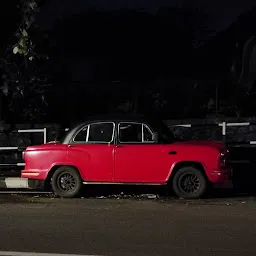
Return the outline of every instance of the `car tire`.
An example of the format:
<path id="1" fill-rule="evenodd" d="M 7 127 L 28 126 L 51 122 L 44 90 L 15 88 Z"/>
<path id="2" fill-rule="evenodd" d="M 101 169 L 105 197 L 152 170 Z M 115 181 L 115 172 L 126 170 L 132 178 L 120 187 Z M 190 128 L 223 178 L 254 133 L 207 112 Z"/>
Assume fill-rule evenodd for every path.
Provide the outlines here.
<path id="1" fill-rule="evenodd" d="M 80 194 L 82 187 L 82 181 L 80 175 L 76 169 L 72 167 L 68 166 L 62 166 L 55 171 L 52 177 L 52 187 L 55 194 L 56 195 L 60 197 L 67 198 L 72 198 L 77 196 Z"/>
<path id="2" fill-rule="evenodd" d="M 199 169 L 192 167 L 183 167 L 177 171 L 173 179 L 173 189 L 176 195 L 181 198 L 188 199 L 197 199 L 202 197 L 205 193 L 207 189 L 208 182 L 204 175 Z"/>

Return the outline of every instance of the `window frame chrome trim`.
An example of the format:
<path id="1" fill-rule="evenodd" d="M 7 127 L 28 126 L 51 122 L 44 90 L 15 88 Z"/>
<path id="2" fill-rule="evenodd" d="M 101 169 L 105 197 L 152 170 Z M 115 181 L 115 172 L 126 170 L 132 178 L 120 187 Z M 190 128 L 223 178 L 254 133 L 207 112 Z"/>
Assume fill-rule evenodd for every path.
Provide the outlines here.
<path id="1" fill-rule="evenodd" d="M 143 130 L 144 126 L 149 130 L 153 137 L 153 132 L 151 128 L 145 123 L 136 122 L 122 121 L 124 122 L 120 122 L 118 123 L 117 132 L 117 142 L 120 144 L 155 144 L 155 142 L 153 141 L 144 141 L 144 132 Z M 122 124 L 138 124 L 142 126 L 142 142 L 121 142 L 120 139 L 120 135 L 119 137 L 120 131 L 120 125 Z"/>
<path id="2" fill-rule="evenodd" d="M 87 124 L 78 130 L 72 138 L 72 144 L 110 144 L 114 142 L 116 126 L 116 123 L 112 121 L 105 121 L 103 122 L 96 122 Z M 109 123 L 113 124 L 112 137 L 110 142 L 98 141 L 88 141 L 89 137 L 90 126 L 92 125 L 103 124 L 109 124 Z M 86 137 L 86 141 L 75 141 L 75 137 L 86 127 L 88 127 Z"/>

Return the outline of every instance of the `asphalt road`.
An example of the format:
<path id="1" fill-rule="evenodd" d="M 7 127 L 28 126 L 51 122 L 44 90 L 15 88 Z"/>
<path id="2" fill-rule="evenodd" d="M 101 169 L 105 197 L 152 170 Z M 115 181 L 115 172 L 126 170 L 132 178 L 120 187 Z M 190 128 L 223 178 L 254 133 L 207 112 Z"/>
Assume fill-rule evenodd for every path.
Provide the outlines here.
<path id="1" fill-rule="evenodd" d="M 0 202 L 0 255 L 8 255 L 7 251 L 47 253 L 60 253 L 89 255 L 144 256 L 165 256 L 169 255 L 210 256 L 216 255 L 221 256 L 246 256 L 256 256 L 256 200 L 252 198 L 220 199 L 213 199 L 193 201 L 177 200 L 159 200 L 103 199 L 61 199 L 46 197 L 41 197 L 14 195 L 0 195 Z"/>

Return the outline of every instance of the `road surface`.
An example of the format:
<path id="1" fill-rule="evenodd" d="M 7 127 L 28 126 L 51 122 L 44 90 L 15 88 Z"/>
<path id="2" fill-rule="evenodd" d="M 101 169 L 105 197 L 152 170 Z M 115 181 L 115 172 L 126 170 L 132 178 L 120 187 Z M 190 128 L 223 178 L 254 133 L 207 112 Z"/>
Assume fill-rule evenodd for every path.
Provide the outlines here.
<path id="1" fill-rule="evenodd" d="M 53 254 L 69 254 L 119 256 L 165 256 L 169 255 L 210 256 L 256 256 L 256 202 L 255 198 L 243 199 L 213 199 L 193 201 L 177 200 L 156 200 L 106 199 L 69 199 L 71 200 L 53 198 L 15 195 L 0 195 L 0 255 L 28 256 L 39 255 L 38 253 L 44 253 L 49 256 Z"/>

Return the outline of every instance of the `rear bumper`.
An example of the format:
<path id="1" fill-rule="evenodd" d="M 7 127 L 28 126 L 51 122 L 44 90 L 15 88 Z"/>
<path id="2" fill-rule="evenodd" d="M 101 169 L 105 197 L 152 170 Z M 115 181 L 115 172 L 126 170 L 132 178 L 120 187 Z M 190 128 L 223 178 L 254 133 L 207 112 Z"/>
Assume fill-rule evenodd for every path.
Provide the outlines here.
<path id="1" fill-rule="evenodd" d="M 228 184 L 232 183 L 233 173 L 232 169 L 230 168 L 226 168 L 228 169 L 213 170 L 208 174 L 208 178 L 210 181 L 211 182 L 217 184 Z"/>
<path id="2" fill-rule="evenodd" d="M 37 170 L 26 170 L 26 169 L 21 171 L 21 178 L 25 178 L 29 179 L 40 180 L 42 181 L 46 179 L 47 175 L 47 171 Z"/>

